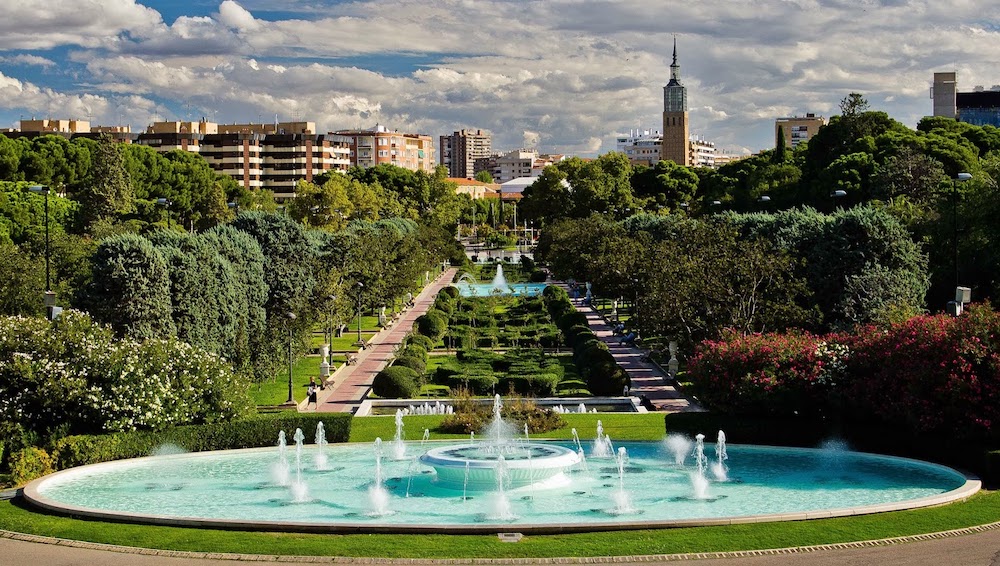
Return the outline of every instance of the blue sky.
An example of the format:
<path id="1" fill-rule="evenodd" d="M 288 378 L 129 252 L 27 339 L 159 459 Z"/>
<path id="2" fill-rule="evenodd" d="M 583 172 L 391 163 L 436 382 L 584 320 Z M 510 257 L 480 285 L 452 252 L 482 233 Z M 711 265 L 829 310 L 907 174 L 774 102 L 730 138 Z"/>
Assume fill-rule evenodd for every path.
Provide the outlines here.
<path id="1" fill-rule="evenodd" d="M 99 124 L 127 123 L 139 131 L 154 120 L 206 117 L 223 122 L 302 118 L 315 121 L 320 131 L 382 125 L 436 136 L 467 127 L 492 130 L 497 150 L 532 145 L 545 152 L 591 155 L 614 150 L 614 136 L 635 127 L 658 128 L 673 35 L 677 34 L 682 80 L 688 88 L 692 132 L 732 151 L 752 151 L 773 146 L 773 118 L 812 112 L 829 117 L 849 91 L 862 92 L 874 107 L 911 126 L 932 110 L 928 92 L 933 71 L 958 70 L 960 90 L 1000 83 L 1000 19 L 974 0 L 708 0 L 684 3 L 641 0 L 243 0 L 142 1 L 128 0 L 12 0 L 0 4 L 0 126 L 10 127 L 23 117 L 88 118 Z"/>

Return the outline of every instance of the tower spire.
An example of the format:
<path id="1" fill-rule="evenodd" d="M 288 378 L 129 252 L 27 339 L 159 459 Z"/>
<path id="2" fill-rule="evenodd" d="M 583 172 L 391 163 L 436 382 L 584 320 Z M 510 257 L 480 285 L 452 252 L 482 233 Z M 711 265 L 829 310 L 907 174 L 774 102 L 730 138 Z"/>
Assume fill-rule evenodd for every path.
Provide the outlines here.
<path id="1" fill-rule="evenodd" d="M 670 79 L 667 86 L 680 86 L 680 66 L 677 60 L 677 48 L 676 33 L 673 38 L 673 55 L 672 62 L 670 66 Z"/>

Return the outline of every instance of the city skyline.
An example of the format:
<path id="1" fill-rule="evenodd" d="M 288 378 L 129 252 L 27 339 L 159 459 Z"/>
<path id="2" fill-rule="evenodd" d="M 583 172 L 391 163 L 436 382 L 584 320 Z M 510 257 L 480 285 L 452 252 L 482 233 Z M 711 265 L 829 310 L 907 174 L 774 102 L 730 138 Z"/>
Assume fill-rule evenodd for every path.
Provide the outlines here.
<path id="1" fill-rule="evenodd" d="M 719 149 L 755 151 L 773 146 L 774 118 L 810 112 L 829 117 L 849 91 L 862 92 L 873 107 L 912 127 L 932 110 L 928 92 L 934 71 L 957 70 L 960 90 L 1000 83 L 1000 19 L 990 19 L 972 2 L 810 0 L 736 3 L 717 1 L 671 7 L 639 2 L 526 2 L 441 0 L 436 2 L 224 0 L 186 2 L 114 0 L 92 1 L 57 0 L 43 4 L 11 2 L 0 7 L 0 126 L 12 127 L 23 117 L 88 119 L 95 124 L 128 123 L 138 132 L 155 119 L 206 119 L 222 122 L 313 120 L 320 131 L 383 126 L 437 137 L 466 127 L 491 130 L 495 149 L 532 146 L 546 152 L 589 156 L 615 150 L 615 136 L 636 127 L 658 128 L 674 33 L 689 99 L 691 132 L 715 141 Z"/>

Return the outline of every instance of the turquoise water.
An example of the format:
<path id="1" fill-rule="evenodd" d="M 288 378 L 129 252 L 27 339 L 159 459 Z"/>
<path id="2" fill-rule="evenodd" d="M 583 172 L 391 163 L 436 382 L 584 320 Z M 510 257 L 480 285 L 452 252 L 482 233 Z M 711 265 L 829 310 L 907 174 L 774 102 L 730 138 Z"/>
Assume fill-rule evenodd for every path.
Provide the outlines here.
<path id="1" fill-rule="evenodd" d="M 518 296 L 535 296 L 540 295 L 546 286 L 546 283 L 511 283 L 506 285 L 510 292 L 500 292 L 497 287 L 492 284 L 477 284 L 462 282 L 456 284 L 461 296 L 468 297 L 477 297 L 490 296 L 496 294 Z"/>
<path id="2" fill-rule="evenodd" d="M 408 444 L 403 459 L 383 458 L 382 467 L 390 514 L 374 517 L 369 495 L 374 479 L 374 451 L 371 443 L 326 446 L 326 470 L 317 464 L 320 452 L 313 444 L 303 448 L 300 492 L 280 483 L 277 448 L 153 457 L 77 468 L 49 477 L 38 486 L 39 495 L 55 502 L 93 509 L 176 517 L 331 524 L 354 523 L 377 525 L 429 524 L 456 525 L 480 523 L 528 524 L 657 521 L 697 519 L 839 509 L 917 499 L 950 491 L 964 485 L 965 477 L 948 468 L 915 461 L 850 452 L 729 445 L 729 481 L 710 481 L 703 499 L 693 499 L 694 457 L 688 457 L 684 466 L 677 466 L 671 453 L 660 443 L 622 443 L 629 455 L 620 481 L 616 460 L 591 458 L 568 473 L 568 482 L 553 482 L 554 487 L 529 486 L 506 490 L 513 518 L 490 519 L 497 495 L 490 490 L 470 491 L 438 485 L 433 469 L 416 461 L 426 448 L 444 443 Z M 292 445 L 287 451 L 291 480 L 296 480 L 295 451 Z M 620 485 L 631 503 L 621 515 Z M 716 462 L 713 446 L 705 447 L 710 464 Z"/>

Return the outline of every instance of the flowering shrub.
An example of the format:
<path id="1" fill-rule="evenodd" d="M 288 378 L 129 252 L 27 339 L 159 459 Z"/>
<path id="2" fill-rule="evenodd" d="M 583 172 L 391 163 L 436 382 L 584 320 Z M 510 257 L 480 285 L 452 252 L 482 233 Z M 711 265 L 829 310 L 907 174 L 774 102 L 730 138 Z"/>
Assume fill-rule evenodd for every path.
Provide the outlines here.
<path id="1" fill-rule="evenodd" d="M 866 326 L 851 334 L 812 335 L 807 333 L 754 335 L 704 343 L 689 364 L 689 375 L 701 400 L 714 409 L 740 414 L 826 414 L 837 411 L 858 418 L 881 420 L 896 426 L 924 432 L 938 432 L 968 437 L 994 434 L 1000 417 L 1000 316 L 988 304 L 970 307 L 962 317 L 918 316 L 885 328 Z"/>
<path id="2" fill-rule="evenodd" d="M 175 339 L 136 341 L 115 339 L 109 328 L 94 323 L 86 314 L 66 310 L 57 321 L 51 323 L 43 319 L 23 317 L 0 317 L 0 420 L 20 423 L 28 430 L 46 432 L 58 424 L 69 432 L 109 432 L 145 429 L 157 430 L 181 424 L 206 423 L 229 420 L 252 412 L 252 406 L 246 392 L 246 384 L 235 376 L 225 360 Z"/>

